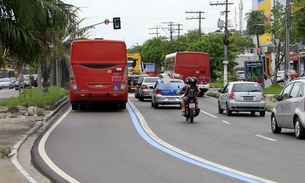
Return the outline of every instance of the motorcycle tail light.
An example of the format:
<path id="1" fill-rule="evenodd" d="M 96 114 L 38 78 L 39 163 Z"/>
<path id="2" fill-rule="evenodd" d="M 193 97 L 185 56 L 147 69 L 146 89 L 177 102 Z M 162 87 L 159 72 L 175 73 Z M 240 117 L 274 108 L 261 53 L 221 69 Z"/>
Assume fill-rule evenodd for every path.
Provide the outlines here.
<path id="1" fill-rule="evenodd" d="M 189 103 L 190 101 L 190 103 L 194 103 L 194 99 L 190 99 Z"/>

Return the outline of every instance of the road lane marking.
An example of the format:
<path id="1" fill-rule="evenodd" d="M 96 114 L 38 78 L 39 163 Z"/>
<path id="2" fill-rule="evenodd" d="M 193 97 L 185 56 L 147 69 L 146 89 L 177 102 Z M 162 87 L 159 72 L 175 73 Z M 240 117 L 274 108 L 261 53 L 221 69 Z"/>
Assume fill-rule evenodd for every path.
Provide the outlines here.
<path id="1" fill-rule="evenodd" d="M 262 138 L 266 140 L 273 141 L 278 141 L 275 139 L 271 139 L 273 138 L 266 137 L 262 135 L 257 134 L 254 136 L 260 137 L 258 138 Z"/>
<path id="2" fill-rule="evenodd" d="M 221 121 L 226 124 L 230 124 L 230 123 L 224 120 Z"/>
<path id="3" fill-rule="evenodd" d="M 246 182 L 253 183 L 276 183 L 276 182 L 243 172 L 218 164 L 207 160 L 189 153 L 167 143 L 161 139 L 155 134 L 153 132 L 147 124 L 145 119 L 132 102 L 131 103 L 130 99 L 127 105 L 127 109 L 131 117 L 133 123 L 136 129 L 143 139 L 153 146 L 175 157 L 187 162 L 209 170 Z"/>
<path id="4" fill-rule="evenodd" d="M 201 112 L 214 118 L 217 119 L 217 116 L 211 114 L 202 110 L 200 110 Z"/>
<path id="5" fill-rule="evenodd" d="M 45 145 L 46 141 L 50 135 L 53 131 L 70 112 L 71 110 L 71 108 L 69 108 L 62 116 L 60 119 L 58 119 L 54 125 L 52 125 L 50 129 L 46 131 L 39 143 L 38 148 L 39 153 L 41 157 L 48 166 L 55 172 L 60 176 L 69 182 L 77 183 L 81 183 L 78 181 L 70 176 L 62 170 L 50 159 L 45 150 Z"/>

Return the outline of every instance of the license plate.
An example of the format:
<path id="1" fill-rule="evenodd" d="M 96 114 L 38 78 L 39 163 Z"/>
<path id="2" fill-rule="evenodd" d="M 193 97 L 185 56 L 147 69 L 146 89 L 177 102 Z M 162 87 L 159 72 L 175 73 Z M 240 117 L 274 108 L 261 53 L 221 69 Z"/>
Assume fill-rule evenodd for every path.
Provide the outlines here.
<path id="1" fill-rule="evenodd" d="M 249 101 L 253 100 L 253 96 L 245 96 L 244 95 L 243 100 Z"/>
<path id="2" fill-rule="evenodd" d="M 189 108 L 194 109 L 195 107 L 195 103 L 190 103 L 189 106 Z"/>

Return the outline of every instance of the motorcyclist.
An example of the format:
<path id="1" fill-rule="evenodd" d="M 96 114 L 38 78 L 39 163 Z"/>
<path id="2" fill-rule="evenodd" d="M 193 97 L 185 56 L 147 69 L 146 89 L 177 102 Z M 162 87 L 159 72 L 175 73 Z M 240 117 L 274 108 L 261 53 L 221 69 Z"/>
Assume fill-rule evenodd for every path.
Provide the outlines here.
<path id="1" fill-rule="evenodd" d="M 190 98 L 189 97 L 191 89 L 195 89 L 195 96 L 196 96 L 200 93 L 200 89 L 198 88 L 196 84 L 197 80 L 197 78 L 195 77 L 187 77 L 186 80 L 186 84 L 182 90 L 183 94 L 182 101 L 181 99 L 182 116 L 185 116 L 186 101 Z M 196 100 L 196 108 L 198 105 L 198 100 Z"/>

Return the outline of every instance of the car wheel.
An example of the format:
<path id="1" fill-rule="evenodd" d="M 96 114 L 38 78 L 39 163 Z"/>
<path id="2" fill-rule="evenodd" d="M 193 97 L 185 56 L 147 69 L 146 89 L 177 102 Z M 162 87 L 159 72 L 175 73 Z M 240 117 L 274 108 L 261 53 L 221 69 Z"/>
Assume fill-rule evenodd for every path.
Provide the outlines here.
<path id="1" fill-rule="evenodd" d="M 260 111 L 260 116 L 263 117 L 265 116 L 265 111 Z"/>
<path id="2" fill-rule="evenodd" d="M 300 121 L 298 117 L 295 119 L 295 127 L 294 125 L 295 137 L 298 139 L 304 139 L 305 137 L 305 130 Z"/>
<path id="3" fill-rule="evenodd" d="M 226 105 L 226 114 L 227 116 L 231 116 L 232 114 L 232 112 L 229 108 L 227 103 Z"/>
<path id="4" fill-rule="evenodd" d="M 155 104 L 152 102 L 151 103 L 151 107 L 154 107 Z"/>
<path id="5" fill-rule="evenodd" d="M 135 98 L 138 98 L 138 94 L 136 92 L 135 94 Z"/>
<path id="6" fill-rule="evenodd" d="M 158 104 L 156 103 L 154 103 L 154 108 L 157 109 L 158 109 Z"/>
<path id="7" fill-rule="evenodd" d="M 271 128 L 272 132 L 277 134 L 280 133 L 281 133 L 282 128 L 278 127 L 278 126 L 276 118 L 274 114 L 272 114 L 271 117 Z"/>
<path id="8" fill-rule="evenodd" d="M 223 108 L 222 110 L 219 102 L 218 103 L 218 112 L 219 114 L 223 114 Z"/>
<path id="9" fill-rule="evenodd" d="M 255 115 L 255 111 L 251 111 L 251 115 Z"/>

